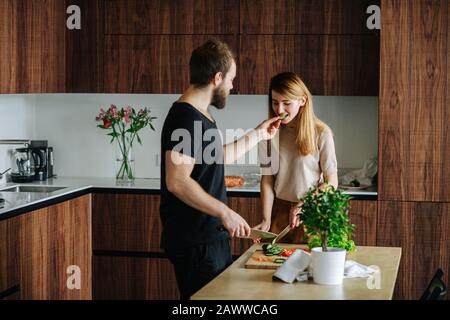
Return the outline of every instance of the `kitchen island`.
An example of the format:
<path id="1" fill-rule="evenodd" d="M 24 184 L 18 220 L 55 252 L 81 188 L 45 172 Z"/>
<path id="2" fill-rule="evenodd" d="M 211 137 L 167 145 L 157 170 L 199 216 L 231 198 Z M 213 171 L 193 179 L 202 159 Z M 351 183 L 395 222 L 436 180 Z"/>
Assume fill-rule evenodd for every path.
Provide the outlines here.
<path id="1" fill-rule="evenodd" d="M 317 285 L 311 280 L 291 284 L 276 280 L 272 280 L 272 276 L 275 270 L 265 269 L 245 269 L 245 264 L 256 249 L 261 249 L 261 245 L 255 244 L 230 266 L 218 276 L 192 296 L 192 300 L 315 300 L 385 300 L 392 299 L 401 257 L 401 248 L 395 247 L 369 247 L 361 246 L 347 258 L 368 266 L 378 266 L 380 271 L 380 284 L 377 289 L 375 281 L 373 286 L 369 284 L 367 278 L 344 279 L 343 285 L 333 286 Z M 290 248 L 302 248 L 298 245 L 283 245 Z"/>

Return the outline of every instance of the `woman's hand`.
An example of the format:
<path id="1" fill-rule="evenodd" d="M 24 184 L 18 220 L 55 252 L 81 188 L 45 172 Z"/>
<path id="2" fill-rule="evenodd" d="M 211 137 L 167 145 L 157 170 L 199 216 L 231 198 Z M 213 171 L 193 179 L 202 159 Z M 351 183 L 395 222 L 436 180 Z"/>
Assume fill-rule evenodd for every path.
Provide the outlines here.
<path id="1" fill-rule="evenodd" d="M 302 205 L 300 204 L 296 204 L 292 206 L 291 207 L 291 208 L 289 216 L 289 221 L 291 228 L 299 227 L 302 222 L 299 218 L 298 215 L 300 212 L 300 210 L 299 205 Z"/>

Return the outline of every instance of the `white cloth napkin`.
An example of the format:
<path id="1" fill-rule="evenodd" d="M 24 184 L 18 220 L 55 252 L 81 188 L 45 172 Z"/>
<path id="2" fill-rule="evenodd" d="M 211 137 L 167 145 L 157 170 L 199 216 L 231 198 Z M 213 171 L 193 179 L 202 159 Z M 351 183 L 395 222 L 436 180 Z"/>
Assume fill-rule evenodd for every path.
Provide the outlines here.
<path id="1" fill-rule="evenodd" d="M 302 279 L 305 277 L 305 271 L 308 267 L 311 261 L 311 257 L 309 253 L 299 249 L 297 249 L 276 271 L 273 276 L 273 278 L 276 278 L 288 283 L 293 283 L 297 278 Z M 307 278 L 307 272 L 306 275 Z"/>
<path id="2" fill-rule="evenodd" d="M 369 276 L 377 271 L 376 269 L 363 265 L 352 260 L 347 260 L 346 262 L 345 260 L 344 273 L 344 278 L 362 278 L 369 277 Z"/>

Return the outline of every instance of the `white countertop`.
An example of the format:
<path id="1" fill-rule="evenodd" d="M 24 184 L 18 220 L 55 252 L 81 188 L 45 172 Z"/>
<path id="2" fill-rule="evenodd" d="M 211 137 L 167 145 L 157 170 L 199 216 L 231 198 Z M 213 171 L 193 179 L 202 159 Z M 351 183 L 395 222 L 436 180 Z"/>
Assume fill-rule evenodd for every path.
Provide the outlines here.
<path id="1" fill-rule="evenodd" d="M 33 205 L 56 198 L 87 189 L 92 188 L 124 189 L 145 190 L 160 190 L 160 179 L 135 179 L 134 183 L 126 185 L 117 183 L 116 179 L 112 178 L 68 177 L 57 177 L 42 181 L 37 181 L 30 183 L 8 183 L 0 187 L 0 197 L 5 200 L 4 206 L 0 208 L 0 215 L 10 211 Z M 49 193 L 23 192 L 2 192 L 2 190 L 16 185 L 37 186 L 44 186 L 63 187 L 65 188 Z M 254 179 L 248 179 L 246 184 L 242 187 L 238 188 L 227 188 L 227 192 L 244 192 L 257 193 L 260 191 L 259 182 L 256 178 Z M 368 189 L 370 190 L 352 191 L 348 191 L 344 193 L 352 195 L 371 196 L 377 196 L 377 191 Z"/>

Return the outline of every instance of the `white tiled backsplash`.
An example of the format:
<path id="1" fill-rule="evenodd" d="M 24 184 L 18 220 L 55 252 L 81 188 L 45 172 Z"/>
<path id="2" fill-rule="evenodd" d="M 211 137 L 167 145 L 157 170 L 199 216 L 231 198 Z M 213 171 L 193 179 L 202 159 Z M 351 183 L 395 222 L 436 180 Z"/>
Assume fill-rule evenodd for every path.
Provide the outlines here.
<path id="1" fill-rule="evenodd" d="M 134 94 L 39 94 L 37 95 L 0 95 L 0 139 L 27 139 L 48 140 L 50 146 L 54 146 L 55 173 L 61 176 L 81 176 L 112 177 L 114 173 L 114 147 L 109 142 L 106 132 L 96 127 L 95 117 L 101 107 L 107 108 L 112 102 L 118 106 L 150 107 L 152 114 L 158 118 L 154 124 L 156 131 L 146 130 L 142 134 L 143 146 L 135 145 L 136 175 L 140 178 L 159 178 L 160 144 L 160 133 L 164 119 L 173 101 L 177 100 L 180 95 Z M 334 133 L 339 168 L 361 168 L 365 160 L 377 155 L 378 117 L 378 97 L 344 97 L 314 96 L 316 114 L 331 127 Z M 241 128 L 245 130 L 255 127 L 267 117 L 267 97 L 260 95 L 240 95 L 229 97 L 226 108 L 222 110 L 210 108 L 221 130 Z M 9 152 L 17 146 L 0 146 L 0 170 L 11 166 Z M 226 174 L 236 174 L 242 172 L 252 172 L 258 170 L 257 166 L 233 165 L 226 168 Z"/>

